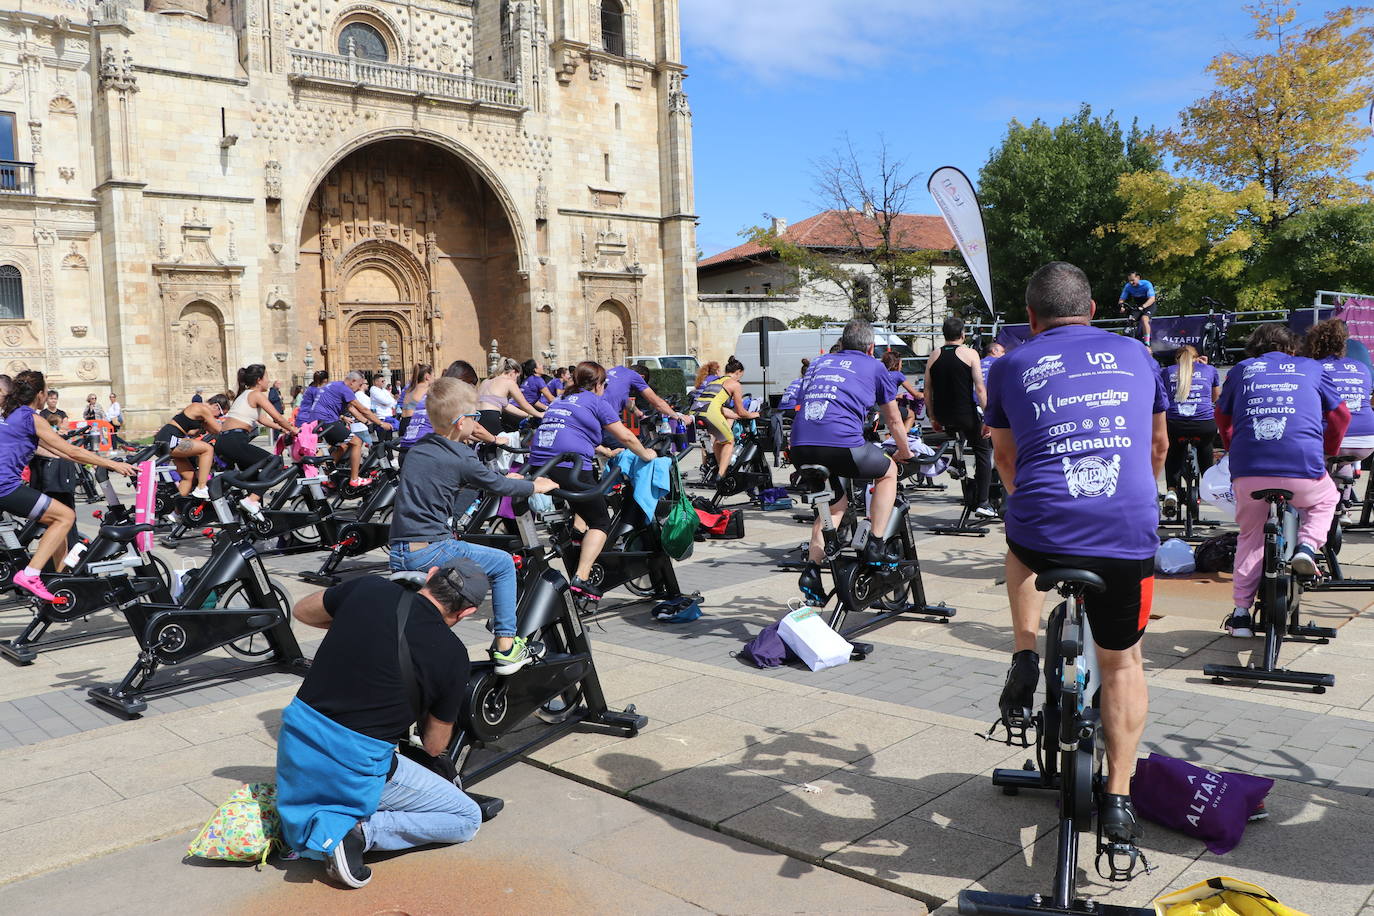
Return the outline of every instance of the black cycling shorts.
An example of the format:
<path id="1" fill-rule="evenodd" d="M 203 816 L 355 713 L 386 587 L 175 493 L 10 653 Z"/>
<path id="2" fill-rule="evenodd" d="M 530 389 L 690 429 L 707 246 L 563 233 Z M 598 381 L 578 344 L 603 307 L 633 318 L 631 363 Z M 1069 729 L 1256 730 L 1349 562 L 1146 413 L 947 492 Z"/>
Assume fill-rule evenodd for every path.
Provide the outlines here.
<path id="1" fill-rule="evenodd" d="M 892 459 L 875 443 L 851 448 L 841 447 L 804 445 L 791 447 L 789 457 L 794 467 L 800 468 L 804 465 L 823 465 L 830 471 L 830 489 L 837 497 L 845 492 L 842 488 L 842 479 L 875 480 L 886 475 L 892 464 Z"/>
<path id="2" fill-rule="evenodd" d="M 609 533 L 612 522 L 607 500 L 603 495 L 586 501 L 569 502 L 572 511 L 584 521 L 589 529 Z M 547 475 L 563 488 L 573 491 L 580 491 L 589 489 L 597 483 L 596 478 L 588 471 L 578 471 L 570 467 L 553 467 Z"/>
<path id="3" fill-rule="evenodd" d="M 338 420 L 317 429 L 317 435 L 331 447 L 340 445 L 347 441 L 352 435 L 350 424 L 343 420 Z"/>
<path id="4" fill-rule="evenodd" d="M 217 455 L 232 467 L 241 470 L 246 470 L 256 464 L 272 457 L 271 453 L 251 443 L 252 434 L 246 430 L 235 429 L 220 433 L 215 439 L 214 448 Z"/>
<path id="5" fill-rule="evenodd" d="M 1143 308 L 1144 303 L 1149 299 L 1142 299 L 1128 298 L 1124 301 L 1128 311 L 1133 315 L 1148 317 L 1152 316 L 1155 307 L 1153 304 L 1148 308 Z"/>
<path id="6" fill-rule="evenodd" d="M 1044 553 L 1018 544 L 1007 538 L 1008 550 L 1036 574 L 1057 568 L 1067 568 L 1087 570 L 1100 576 L 1106 585 L 1106 592 L 1085 591 L 1085 608 L 1095 643 L 1102 649 L 1119 651 L 1129 649 L 1140 641 L 1147 626 L 1152 606 L 1154 579 L 1154 558 L 1125 559 Z"/>
<path id="7" fill-rule="evenodd" d="M 39 518 L 48 508 L 52 502 L 52 498 L 28 486 L 21 484 L 14 490 L 0 498 L 0 509 L 17 519 Z"/>

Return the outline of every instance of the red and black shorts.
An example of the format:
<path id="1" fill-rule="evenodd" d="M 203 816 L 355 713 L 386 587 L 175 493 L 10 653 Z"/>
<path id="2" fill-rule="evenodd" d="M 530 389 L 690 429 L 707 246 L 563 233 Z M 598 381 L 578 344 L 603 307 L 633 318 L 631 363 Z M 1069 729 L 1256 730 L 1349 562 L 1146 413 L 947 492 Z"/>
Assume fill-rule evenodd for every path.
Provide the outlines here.
<path id="1" fill-rule="evenodd" d="M 1097 574 L 1106 584 L 1106 592 L 1086 591 L 1084 605 L 1095 643 L 1102 649 L 1120 651 L 1131 648 L 1143 637 L 1152 608 L 1154 581 L 1154 558 L 1124 559 L 1046 553 L 1019 545 L 1007 538 L 1009 551 L 1036 574 L 1055 568 L 1081 569 Z"/>

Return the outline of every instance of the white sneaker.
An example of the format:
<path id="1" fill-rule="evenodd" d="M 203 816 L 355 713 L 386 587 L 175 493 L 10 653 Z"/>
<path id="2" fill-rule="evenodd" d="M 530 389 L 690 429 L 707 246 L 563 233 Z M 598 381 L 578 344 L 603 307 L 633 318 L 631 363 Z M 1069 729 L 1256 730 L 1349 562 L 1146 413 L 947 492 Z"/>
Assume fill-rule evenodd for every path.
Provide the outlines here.
<path id="1" fill-rule="evenodd" d="M 205 500 L 209 498 L 208 488 L 204 487 L 200 487 L 192 490 L 190 495 L 196 499 Z"/>
<path id="2" fill-rule="evenodd" d="M 1179 502 L 1176 491 L 1171 489 L 1167 491 L 1164 497 L 1163 505 L 1165 513 L 1171 516 L 1177 513 Z"/>
<path id="3" fill-rule="evenodd" d="M 257 520 L 263 517 L 261 506 L 259 502 L 254 500 L 250 497 L 245 497 L 240 502 L 240 506 L 253 518 Z"/>
<path id="4" fill-rule="evenodd" d="M 1253 619 L 1248 611 L 1236 607 L 1231 614 L 1224 620 L 1222 626 L 1230 636 L 1238 638 L 1253 638 L 1255 634 L 1253 628 Z"/>

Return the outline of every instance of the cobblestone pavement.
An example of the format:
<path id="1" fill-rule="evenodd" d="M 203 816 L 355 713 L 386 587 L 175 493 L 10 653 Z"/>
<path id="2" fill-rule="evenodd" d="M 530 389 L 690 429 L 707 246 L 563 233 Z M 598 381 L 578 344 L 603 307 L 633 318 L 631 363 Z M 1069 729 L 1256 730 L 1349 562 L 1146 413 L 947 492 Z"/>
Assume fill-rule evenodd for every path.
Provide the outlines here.
<path id="1" fill-rule="evenodd" d="M 994 765 L 1020 766 L 1029 752 L 979 738 L 992 719 L 1012 641 L 1000 573 L 1003 544 L 996 525 L 986 539 L 925 535 L 919 541 L 928 598 L 959 609 L 950 623 L 915 617 L 890 623 L 861 637 L 876 644 L 872 658 L 818 673 L 792 667 L 760 672 L 732 656 L 746 640 L 782 614 L 795 592 L 795 574 L 775 568 L 808 534 L 784 513 L 747 512 L 745 539 L 704 543 L 677 571 L 683 588 L 703 592 L 705 617 L 674 627 L 653 622 L 645 602 L 600 610 L 590 625 L 607 694 L 614 706 L 633 702 L 652 722 L 633 742 L 591 732 L 572 734 L 536 752 L 533 762 L 695 824 L 890 889 L 938 909 L 965 887 L 1044 890 L 1052 863 L 1053 799 L 1031 795 L 1003 799 L 984 779 Z M 1342 629 L 1330 646 L 1287 645 L 1283 661 L 1291 667 L 1335 673 L 1338 684 L 1325 694 L 1209 682 L 1200 672 L 1204 663 L 1244 658 L 1259 642 L 1231 640 L 1216 627 L 1230 601 L 1224 581 L 1161 584 L 1145 648 L 1152 706 L 1143 748 L 1217 767 L 1276 777 L 1269 821 L 1251 827 L 1242 847 L 1223 859 L 1160 827 L 1146 841 L 1158 870 L 1119 889 L 1090 881 L 1091 848 L 1083 849 L 1087 894 L 1139 906 L 1161 891 L 1223 872 L 1253 879 L 1310 913 L 1373 916 L 1368 875 L 1374 862 L 1374 729 L 1374 622 L 1357 615 L 1374 600 L 1371 592 L 1309 594 L 1304 604 L 1317 622 Z M 126 636 L 45 653 L 30 667 L 0 667 L 0 847 L 0 883 L 193 828 L 242 780 L 270 777 L 277 712 L 297 680 L 274 673 L 158 698 L 141 721 L 120 723 L 84 697 L 89 686 L 116 682 L 134 659 L 135 643 Z M 921 526 L 954 516 L 952 490 L 915 496 L 912 516 Z M 319 556 L 275 559 L 269 564 L 294 598 L 314 590 L 293 574 L 319 565 Z M 1344 557 L 1358 575 L 1374 562 L 1374 535 L 1348 536 Z M 27 617 L 23 608 L 0 611 L 0 636 L 14 635 Z M 187 665 L 182 676 L 235 664 L 223 659 Z M 485 643 L 474 624 L 458 628 L 474 648 Z M 103 825 L 119 812 L 129 818 L 120 832 Z M 193 542 L 177 552 L 188 559 L 204 554 Z M 301 632 L 302 647 L 312 653 L 314 635 Z M 613 591 L 606 605 L 631 599 Z M 114 622 L 97 614 L 91 627 Z"/>

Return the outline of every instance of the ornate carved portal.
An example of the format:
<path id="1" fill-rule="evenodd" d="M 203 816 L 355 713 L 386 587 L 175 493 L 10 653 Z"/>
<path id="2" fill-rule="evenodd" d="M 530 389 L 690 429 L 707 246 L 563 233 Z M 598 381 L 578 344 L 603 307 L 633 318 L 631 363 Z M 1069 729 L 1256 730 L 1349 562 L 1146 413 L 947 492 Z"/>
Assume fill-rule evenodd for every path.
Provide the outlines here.
<path id="1" fill-rule="evenodd" d="M 203 213 L 194 209 L 185 216 L 182 228 L 182 254 L 177 260 L 154 263 L 152 268 L 163 313 L 168 319 L 164 351 L 170 355 L 170 372 L 165 393 L 166 403 L 183 403 L 198 386 L 208 394 L 225 390 L 229 384 L 229 367 L 237 355 L 229 346 L 234 330 L 233 316 L 238 312 L 243 266 L 223 262 L 211 248 L 211 226 Z"/>
<path id="2" fill-rule="evenodd" d="M 449 154 L 423 143 L 392 140 L 365 147 L 340 162 L 316 189 L 302 232 L 298 302 L 318 301 L 318 326 L 301 330 L 320 343 L 325 366 L 336 379 L 349 370 L 377 370 L 384 340 L 392 369 L 408 371 L 417 361 L 440 366 L 455 358 L 480 358 L 483 339 L 529 339 L 529 315 L 516 310 L 520 292 L 514 237 L 493 192 L 471 169 Z"/>
<path id="3" fill-rule="evenodd" d="M 607 300 L 598 307 L 594 316 L 592 346 L 595 360 L 607 367 L 622 365 L 629 354 L 630 330 L 628 317 L 623 306 L 613 300 Z"/>
<path id="4" fill-rule="evenodd" d="M 223 390 L 228 385 L 225 370 L 224 335 L 223 323 L 215 307 L 201 299 L 186 305 L 174 326 L 175 359 L 180 365 L 184 387 L 192 391 L 200 387 L 211 393 Z"/>

